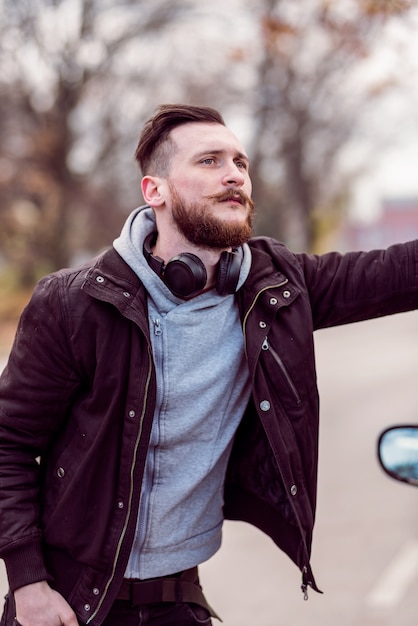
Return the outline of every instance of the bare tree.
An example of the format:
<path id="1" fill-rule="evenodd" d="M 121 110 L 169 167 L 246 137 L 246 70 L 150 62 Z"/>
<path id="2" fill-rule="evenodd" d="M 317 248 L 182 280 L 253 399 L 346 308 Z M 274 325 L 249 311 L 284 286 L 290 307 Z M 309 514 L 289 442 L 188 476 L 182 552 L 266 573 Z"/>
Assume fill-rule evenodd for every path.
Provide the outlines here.
<path id="1" fill-rule="evenodd" d="M 253 176 L 256 196 L 260 209 L 259 229 L 271 232 L 287 241 L 294 249 L 313 249 L 316 237 L 316 218 L 320 209 L 341 206 L 347 190 L 347 181 L 337 175 L 338 157 L 353 134 L 364 110 L 396 83 L 396 76 L 388 76 L 384 85 L 375 86 L 364 81 L 362 88 L 353 88 L 355 71 L 370 59 L 378 36 L 382 36 L 388 20 L 403 16 L 411 9 L 411 2 L 399 0 L 349 0 L 336 3 L 320 0 L 307 1 L 295 3 L 290 0 L 265 0 L 259 5 L 262 34 L 262 45 L 255 115 L 256 125 L 253 148 Z"/>
<path id="2" fill-rule="evenodd" d="M 0 163 L 3 167 L 0 176 L 0 244 L 4 256 L 19 265 L 22 280 L 31 283 L 38 265 L 42 271 L 67 265 L 75 248 L 96 248 L 108 242 L 110 229 L 121 222 L 123 212 L 133 198 L 129 185 L 124 191 L 126 205 L 121 207 L 120 189 L 125 186 L 127 156 L 121 158 L 120 144 L 129 141 L 129 159 L 134 152 L 135 134 L 128 135 L 123 127 L 140 118 L 153 78 L 148 71 L 150 64 L 134 55 L 146 55 L 147 43 L 181 18 L 185 4 L 180 0 L 157 0 L 152 3 L 129 0 L 110 2 L 99 0 L 23 0 L 19 2 L 4 2 L 1 8 L 0 115 Z"/>
<path id="3" fill-rule="evenodd" d="M 243 35 L 235 34 L 237 19 L 243 12 L 234 10 L 233 3 L 214 2 L 208 7 L 192 0 L 23 0 L 0 0 L 0 228 L 0 247 L 3 256 L 18 267 L 23 281 L 32 284 L 35 274 L 66 265 L 74 260 L 74 252 L 93 251 L 111 242 L 127 213 L 141 198 L 133 156 L 139 128 L 157 104 L 164 102 L 183 101 L 214 106 L 224 110 L 238 95 L 242 98 L 242 76 L 251 74 L 250 61 L 246 56 L 241 57 L 235 41 Z"/>

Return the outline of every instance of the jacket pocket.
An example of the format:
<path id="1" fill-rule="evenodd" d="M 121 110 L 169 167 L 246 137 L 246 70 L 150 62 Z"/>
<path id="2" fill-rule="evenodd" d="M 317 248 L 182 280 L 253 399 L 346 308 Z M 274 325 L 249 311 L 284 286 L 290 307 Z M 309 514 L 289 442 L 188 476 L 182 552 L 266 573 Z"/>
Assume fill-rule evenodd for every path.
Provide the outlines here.
<path id="1" fill-rule="evenodd" d="M 270 344 L 266 336 L 262 345 L 262 350 L 267 351 L 270 353 L 275 363 L 278 367 L 287 386 L 290 391 L 291 395 L 298 406 L 302 403 L 302 399 L 298 390 L 291 376 L 279 354 L 277 352 Z"/>

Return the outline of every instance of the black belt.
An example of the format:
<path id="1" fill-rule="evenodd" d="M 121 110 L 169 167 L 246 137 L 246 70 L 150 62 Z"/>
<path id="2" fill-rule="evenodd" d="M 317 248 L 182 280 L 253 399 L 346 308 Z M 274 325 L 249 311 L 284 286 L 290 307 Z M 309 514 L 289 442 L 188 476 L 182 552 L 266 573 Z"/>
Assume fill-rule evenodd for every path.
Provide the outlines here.
<path id="1" fill-rule="evenodd" d="M 163 602 L 186 603 L 193 603 L 201 606 L 208 610 L 210 615 L 222 621 L 208 603 L 198 583 L 198 567 L 193 568 L 165 577 L 154 578 L 146 580 L 128 579 L 124 579 L 120 588 L 116 600 L 130 601 L 131 606 L 136 606 Z"/>

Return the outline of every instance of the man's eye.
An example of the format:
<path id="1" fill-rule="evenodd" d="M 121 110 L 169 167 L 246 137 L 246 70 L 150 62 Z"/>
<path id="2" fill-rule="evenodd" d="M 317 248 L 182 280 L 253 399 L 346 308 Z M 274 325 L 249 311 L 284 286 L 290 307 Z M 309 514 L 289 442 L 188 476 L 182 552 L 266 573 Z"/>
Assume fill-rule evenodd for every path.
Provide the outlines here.
<path id="1" fill-rule="evenodd" d="M 247 163 L 243 161 L 237 161 L 236 164 L 238 168 L 246 170 L 247 168 Z"/>
<path id="2" fill-rule="evenodd" d="M 215 161 L 216 160 L 212 157 L 209 157 L 202 160 L 201 163 L 207 165 L 212 165 Z"/>

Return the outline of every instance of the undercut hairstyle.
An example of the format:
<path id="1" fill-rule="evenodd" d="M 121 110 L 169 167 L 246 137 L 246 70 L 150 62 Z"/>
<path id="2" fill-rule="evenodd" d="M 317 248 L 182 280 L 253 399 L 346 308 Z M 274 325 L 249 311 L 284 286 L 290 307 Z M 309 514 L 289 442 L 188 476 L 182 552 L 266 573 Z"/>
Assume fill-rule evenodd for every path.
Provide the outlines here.
<path id="1" fill-rule="evenodd" d="M 219 112 L 212 108 L 175 104 L 166 104 L 157 108 L 155 115 L 145 123 L 135 154 L 136 159 L 143 175 L 155 175 L 166 176 L 169 170 L 170 160 L 175 150 L 175 145 L 170 136 L 171 131 L 178 126 L 190 123 L 211 123 L 225 125 L 225 121 Z"/>

